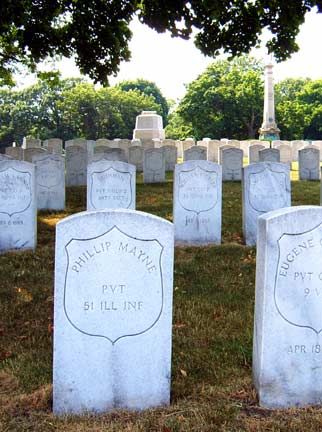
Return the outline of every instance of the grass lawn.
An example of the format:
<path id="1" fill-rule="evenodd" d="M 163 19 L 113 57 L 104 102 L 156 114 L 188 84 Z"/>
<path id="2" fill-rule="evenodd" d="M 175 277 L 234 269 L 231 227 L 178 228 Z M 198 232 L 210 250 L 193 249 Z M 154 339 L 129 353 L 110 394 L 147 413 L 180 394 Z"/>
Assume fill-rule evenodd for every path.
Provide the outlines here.
<path id="1" fill-rule="evenodd" d="M 75 416 L 56 418 L 51 411 L 52 385 L 52 334 L 55 224 L 62 218 L 85 209 L 85 187 L 68 188 L 66 212 L 40 212 L 38 216 L 38 246 L 35 252 L 7 252 L 0 257 L 0 431 L 74 432 L 125 431 L 159 431 L 163 432 L 196 431 L 317 431 L 322 429 L 322 408 L 271 410 L 260 408 L 253 388 L 251 374 L 252 352 L 253 316 L 255 280 L 255 248 L 243 246 L 241 211 L 241 186 L 239 182 L 223 184 L 223 213 L 222 246 L 175 248 L 173 338 L 171 405 L 166 408 L 160 408 L 139 413 L 118 411 L 110 414 Z M 141 173 L 137 180 L 137 209 L 172 220 L 172 174 L 167 175 L 165 184 L 144 185 Z M 292 205 L 312 204 L 319 205 L 320 182 L 292 181 Z"/>

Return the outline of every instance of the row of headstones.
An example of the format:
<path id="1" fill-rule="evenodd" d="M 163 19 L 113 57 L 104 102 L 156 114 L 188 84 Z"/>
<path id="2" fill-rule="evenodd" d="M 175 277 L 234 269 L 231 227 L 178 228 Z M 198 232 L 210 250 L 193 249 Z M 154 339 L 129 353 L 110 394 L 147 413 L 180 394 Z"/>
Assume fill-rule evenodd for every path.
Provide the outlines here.
<path id="1" fill-rule="evenodd" d="M 0 162 L 0 209 L 2 230 L 0 234 L 0 250 L 12 249 L 34 248 L 36 244 L 37 221 L 36 216 L 37 209 L 64 210 L 65 204 L 64 159 L 57 155 L 34 157 L 34 164 L 13 160 Z M 178 245 L 192 245 L 221 244 L 222 187 L 222 167 L 213 162 L 199 160 L 184 162 L 175 166 L 174 183 L 174 210 L 175 240 Z M 242 189 L 243 199 L 243 231 L 246 245 L 256 245 L 256 229 L 258 216 L 269 211 L 291 205 L 290 169 L 289 165 L 275 162 L 261 162 L 243 167 Z M 134 166 L 125 162 L 115 161 L 96 161 L 87 166 L 87 210 L 99 210 L 109 208 L 135 209 L 136 195 L 136 170 Z"/>
<path id="2" fill-rule="evenodd" d="M 56 231 L 54 351 L 54 413 L 80 413 L 86 410 L 101 411 L 116 409 L 144 409 L 170 403 L 172 297 L 173 281 L 173 254 L 176 225 L 155 216 L 131 210 L 118 209 L 83 213 L 71 216 L 58 223 Z M 318 207 L 293 207 L 267 213 L 258 219 L 258 234 L 253 374 L 261 405 L 268 407 L 282 407 L 321 403 L 322 385 L 320 378 L 322 320 L 320 299 L 322 274 L 319 265 L 322 249 L 322 209 Z M 213 207 L 208 208 L 210 202 L 215 206 L 221 202 L 220 166 L 206 161 L 192 161 L 177 166 L 175 196 L 181 209 L 174 213 L 190 226 L 194 219 L 198 230 L 212 218 Z M 7 161 L 2 163 L 0 175 L 1 189 L 1 236 L 11 226 L 20 233 L 13 242 L 14 248 L 32 246 L 22 233 L 32 229 L 29 223 L 35 211 L 34 166 L 28 163 Z M 248 200 L 253 204 L 260 192 L 259 203 L 255 204 L 255 210 L 267 211 L 266 200 L 260 205 L 266 189 L 267 195 L 285 185 L 285 196 L 289 190 L 289 172 L 284 164 L 263 163 L 250 166 L 244 170 L 252 170 L 245 177 L 245 185 L 256 186 Z M 272 179 L 263 185 L 267 176 Z"/>
<path id="3" fill-rule="evenodd" d="M 141 171 L 143 164 L 144 182 L 146 183 L 165 182 L 165 171 L 173 171 L 177 161 L 177 149 L 173 146 L 167 146 L 157 149 L 152 148 L 145 150 L 140 146 L 134 146 L 129 148 L 129 158 L 127 158 L 124 149 L 104 147 L 104 151 L 94 154 L 91 161 L 108 160 L 115 160 L 128 161 L 136 166 L 136 171 Z M 66 151 L 66 182 L 67 186 L 72 186 L 85 185 L 87 182 L 87 167 L 88 155 L 86 150 L 78 146 L 69 146 Z M 222 175 L 222 181 L 240 181 L 242 177 L 243 157 L 242 149 L 234 148 L 225 148 L 220 147 L 220 160 L 223 168 Z M 318 180 L 320 177 L 320 151 L 311 147 L 299 150 L 299 178 L 302 180 Z M 38 165 L 43 160 L 48 160 L 47 167 L 49 167 L 49 162 L 52 158 L 54 164 L 63 165 L 63 159 L 58 155 L 52 155 L 42 149 L 28 149 L 24 151 L 32 150 L 31 161 L 38 160 Z M 201 146 L 193 146 L 184 151 L 184 161 L 195 160 L 206 160 L 206 149 Z M 279 149 L 273 148 L 264 148 L 258 152 L 259 160 L 263 161 L 280 162 L 280 157 Z M 4 155 L 0 155 L 0 160 L 8 157 Z"/>
<path id="4" fill-rule="evenodd" d="M 141 410 L 170 404 L 174 236 L 172 223 L 142 212 L 124 210 L 86 212 L 69 217 L 57 224 L 56 232 L 53 403 L 54 414 L 110 411 L 117 409 Z M 320 404 L 322 399 L 321 365 L 322 345 L 321 285 L 322 273 L 319 264 L 322 254 L 322 207 L 307 206 L 281 209 L 267 213 L 259 218 L 256 275 L 256 298 L 253 345 L 253 380 L 259 396 L 260 405 L 269 408 L 281 408 Z"/>

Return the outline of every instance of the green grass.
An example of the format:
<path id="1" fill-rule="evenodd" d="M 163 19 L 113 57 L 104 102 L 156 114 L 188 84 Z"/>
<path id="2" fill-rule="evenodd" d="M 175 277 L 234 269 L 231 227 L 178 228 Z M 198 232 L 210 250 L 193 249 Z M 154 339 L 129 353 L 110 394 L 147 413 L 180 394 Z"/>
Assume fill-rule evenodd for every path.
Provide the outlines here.
<path id="1" fill-rule="evenodd" d="M 38 246 L 36 251 L 8 252 L 0 256 L 0 431 L 65 431 L 69 432 L 94 431 L 159 431 L 164 432 L 195 431 L 313 431 L 322 429 L 322 408 L 282 410 L 267 410 L 259 407 L 251 377 L 254 290 L 255 272 L 255 249 L 243 246 L 241 212 L 241 186 L 239 182 L 223 184 L 223 245 L 199 248 L 175 248 L 173 340 L 171 402 L 170 407 L 151 410 L 140 413 L 120 411 L 102 415 L 73 416 L 57 418 L 51 413 L 52 377 L 52 331 L 55 223 L 64 217 L 85 209 L 85 188 L 69 188 L 67 192 L 66 212 L 40 212 L 38 216 Z M 137 209 L 155 214 L 172 221 L 172 176 L 168 175 L 165 184 L 144 185 L 140 173 L 137 184 Z M 319 204 L 319 182 L 296 182 L 292 183 L 292 205 Z"/>

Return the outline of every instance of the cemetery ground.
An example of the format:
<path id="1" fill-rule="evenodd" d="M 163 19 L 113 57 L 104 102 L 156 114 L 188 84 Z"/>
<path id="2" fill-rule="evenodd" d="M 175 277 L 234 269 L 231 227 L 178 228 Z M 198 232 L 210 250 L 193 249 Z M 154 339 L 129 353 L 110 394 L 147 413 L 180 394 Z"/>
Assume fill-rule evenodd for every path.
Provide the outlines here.
<path id="1" fill-rule="evenodd" d="M 0 432 L 33 431 L 38 432 L 49 431 L 159 431 L 164 432 L 187 431 L 311 431 L 322 429 L 322 407 L 281 410 L 260 409 L 252 383 L 251 371 L 256 252 L 254 247 L 247 247 L 243 244 L 241 210 L 241 182 L 228 182 L 223 184 L 223 215 L 222 242 L 221 246 L 195 247 L 177 247 L 175 251 L 171 405 L 142 412 L 117 411 L 100 415 L 86 414 L 82 416 L 55 417 L 52 413 L 52 357 L 55 224 L 62 218 L 85 209 L 86 203 L 85 187 L 67 187 L 67 206 L 64 212 L 38 212 L 38 245 L 36 251 L 7 252 L 0 257 Z M 168 174 L 164 184 L 144 185 L 142 173 L 137 175 L 137 209 L 172 220 L 172 197 L 173 187 L 172 174 Z M 292 181 L 292 205 L 319 204 L 320 182 Z"/>

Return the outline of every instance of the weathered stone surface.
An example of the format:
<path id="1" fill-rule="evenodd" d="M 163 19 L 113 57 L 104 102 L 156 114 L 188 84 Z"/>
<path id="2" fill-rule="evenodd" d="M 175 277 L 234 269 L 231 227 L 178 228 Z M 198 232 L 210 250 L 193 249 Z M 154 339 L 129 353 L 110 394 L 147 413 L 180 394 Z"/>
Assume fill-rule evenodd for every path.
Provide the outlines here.
<path id="1" fill-rule="evenodd" d="M 0 154 L 0 160 L 12 160 L 13 158 L 11 156 L 1 153 Z"/>
<path id="2" fill-rule="evenodd" d="M 243 160 L 243 150 L 236 148 L 230 148 L 222 150 L 222 181 L 241 181 L 242 174 Z"/>
<path id="3" fill-rule="evenodd" d="M 55 286 L 53 410 L 55 414 L 80 413 L 87 411 L 99 412 L 118 409 L 142 410 L 170 403 L 173 263 L 173 225 L 164 219 L 132 210 L 103 210 L 95 212 L 86 212 L 69 217 L 58 223 L 56 231 Z"/>
<path id="4" fill-rule="evenodd" d="M 161 148 L 164 153 L 165 161 L 165 170 L 168 171 L 174 171 L 176 163 L 177 163 L 177 148 L 173 145 L 163 145 Z"/>
<path id="5" fill-rule="evenodd" d="M 99 146 L 94 149 L 94 154 L 92 158 L 92 161 L 106 160 L 109 161 L 118 161 L 127 162 L 127 158 L 124 150 L 120 148 L 111 148 L 104 146 Z"/>
<path id="6" fill-rule="evenodd" d="M 22 148 L 25 149 L 30 148 L 41 147 L 41 141 L 40 139 L 24 137 L 23 140 Z"/>
<path id="7" fill-rule="evenodd" d="M 292 162 L 292 150 L 290 146 L 285 144 L 278 145 L 280 146 L 274 147 L 280 151 L 280 162 L 282 163 L 291 164 Z"/>
<path id="8" fill-rule="evenodd" d="M 299 165 L 299 178 L 302 180 L 319 180 L 320 176 L 320 151 L 310 146 L 298 151 Z"/>
<path id="9" fill-rule="evenodd" d="M 278 149 L 274 148 L 266 148 L 260 151 L 259 152 L 259 161 L 262 162 L 280 162 L 280 153 Z"/>
<path id="10" fill-rule="evenodd" d="M 5 150 L 5 154 L 11 157 L 16 160 L 23 160 L 24 155 L 23 157 L 24 149 L 21 147 L 6 147 Z"/>
<path id="11" fill-rule="evenodd" d="M 199 146 L 195 145 L 183 151 L 183 157 L 184 161 L 197 160 L 207 160 L 207 148 L 203 146 Z"/>
<path id="12" fill-rule="evenodd" d="M 129 149 L 129 163 L 134 165 L 135 166 L 137 171 L 142 172 L 143 170 L 143 158 L 144 150 L 142 146 L 131 146 Z"/>
<path id="13" fill-rule="evenodd" d="M 248 154 L 249 164 L 255 163 L 259 162 L 259 151 L 265 149 L 265 146 L 258 144 L 253 144 L 255 145 L 250 145 L 248 149 Z"/>
<path id="14" fill-rule="evenodd" d="M 266 162 L 261 162 L 246 166 L 243 170 L 242 187 L 242 198 L 243 231 L 245 243 L 250 246 L 256 245 L 257 233 L 257 221 L 259 216 L 273 210 L 286 207 L 291 206 L 290 166 L 282 163 Z"/>
<path id="15" fill-rule="evenodd" d="M 37 212 L 35 182 L 35 168 L 33 164 L 26 162 L 14 160 L 0 161 L 0 251 L 4 251 L 12 249 L 35 249 L 37 242 Z"/>
<path id="16" fill-rule="evenodd" d="M 257 253 L 255 318 L 253 360 L 253 373 L 254 383 L 258 393 L 261 406 L 272 408 L 281 408 L 320 404 L 322 399 L 321 362 L 322 349 L 321 336 L 322 330 L 321 297 L 322 217 L 322 207 L 303 206 L 276 210 L 259 217 Z"/>
<path id="17" fill-rule="evenodd" d="M 156 111 L 142 111 L 142 113 L 136 117 L 136 123 L 135 128 L 133 132 L 133 139 L 151 139 L 155 138 L 164 139 L 165 137 L 165 133 L 163 127 L 163 121 L 161 116 L 156 113 Z"/>
<path id="18" fill-rule="evenodd" d="M 36 167 L 36 184 L 37 206 L 38 209 L 58 210 L 63 210 L 65 207 L 65 159 L 61 156 L 53 154 L 47 154 L 43 155 L 37 155 L 33 156 L 32 161 Z"/>
<path id="19" fill-rule="evenodd" d="M 57 138 L 50 138 L 50 139 L 43 141 L 43 147 L 50 152 L 56 154 L 61 155 L 62 153 L 63 147 L 63 143 L 61 139 Z"/>
<path id="20" fill-rule="evenodd" d="M 32 162 L 33 157 L 37 155 L 41 155 L 49 153 L 48 151 L 42 148 L 38 147 L 29 147 L 25 149 L 24 150 L 23 154 L 24 160 L 24 161 L 31 162 Z"/>
<path id="21" fill-rule="evenodd" d="M 144 179 L 144 183 L 154 183 L 161 182 L 165 181 L 165 159 L 164 152 L 160 149 L 149 149 L 144 151 L 143 172 Z"/>
<path id="22" fill-rule="evenodd" d="M 73 186 L 86 185 L 87 165 L 87 150 L 82 147 L 78 146 L 69 146 L 66 150 L 66 186 Z"/>
<path id="23" fill-rule="evenodd" d="M 118 161 L 100 161 L 89 164 L 87 170 L 87 210 L 96 210 L 112 208 L 116 208 L 135 209 L 136 189 L 136 170 L 134 165 Z"/>
<path id="24" fill-rule="evenodd" d="M 177 245 L 205 245 L 213 243 L 220 244 L 221 240 L 221 219 L 222 197 L 222 180 L 221 167 L 216 163 L 205 161 L 190 161 L 176 165 L 174 177 L 174 210 L 175 240 Z"/>

